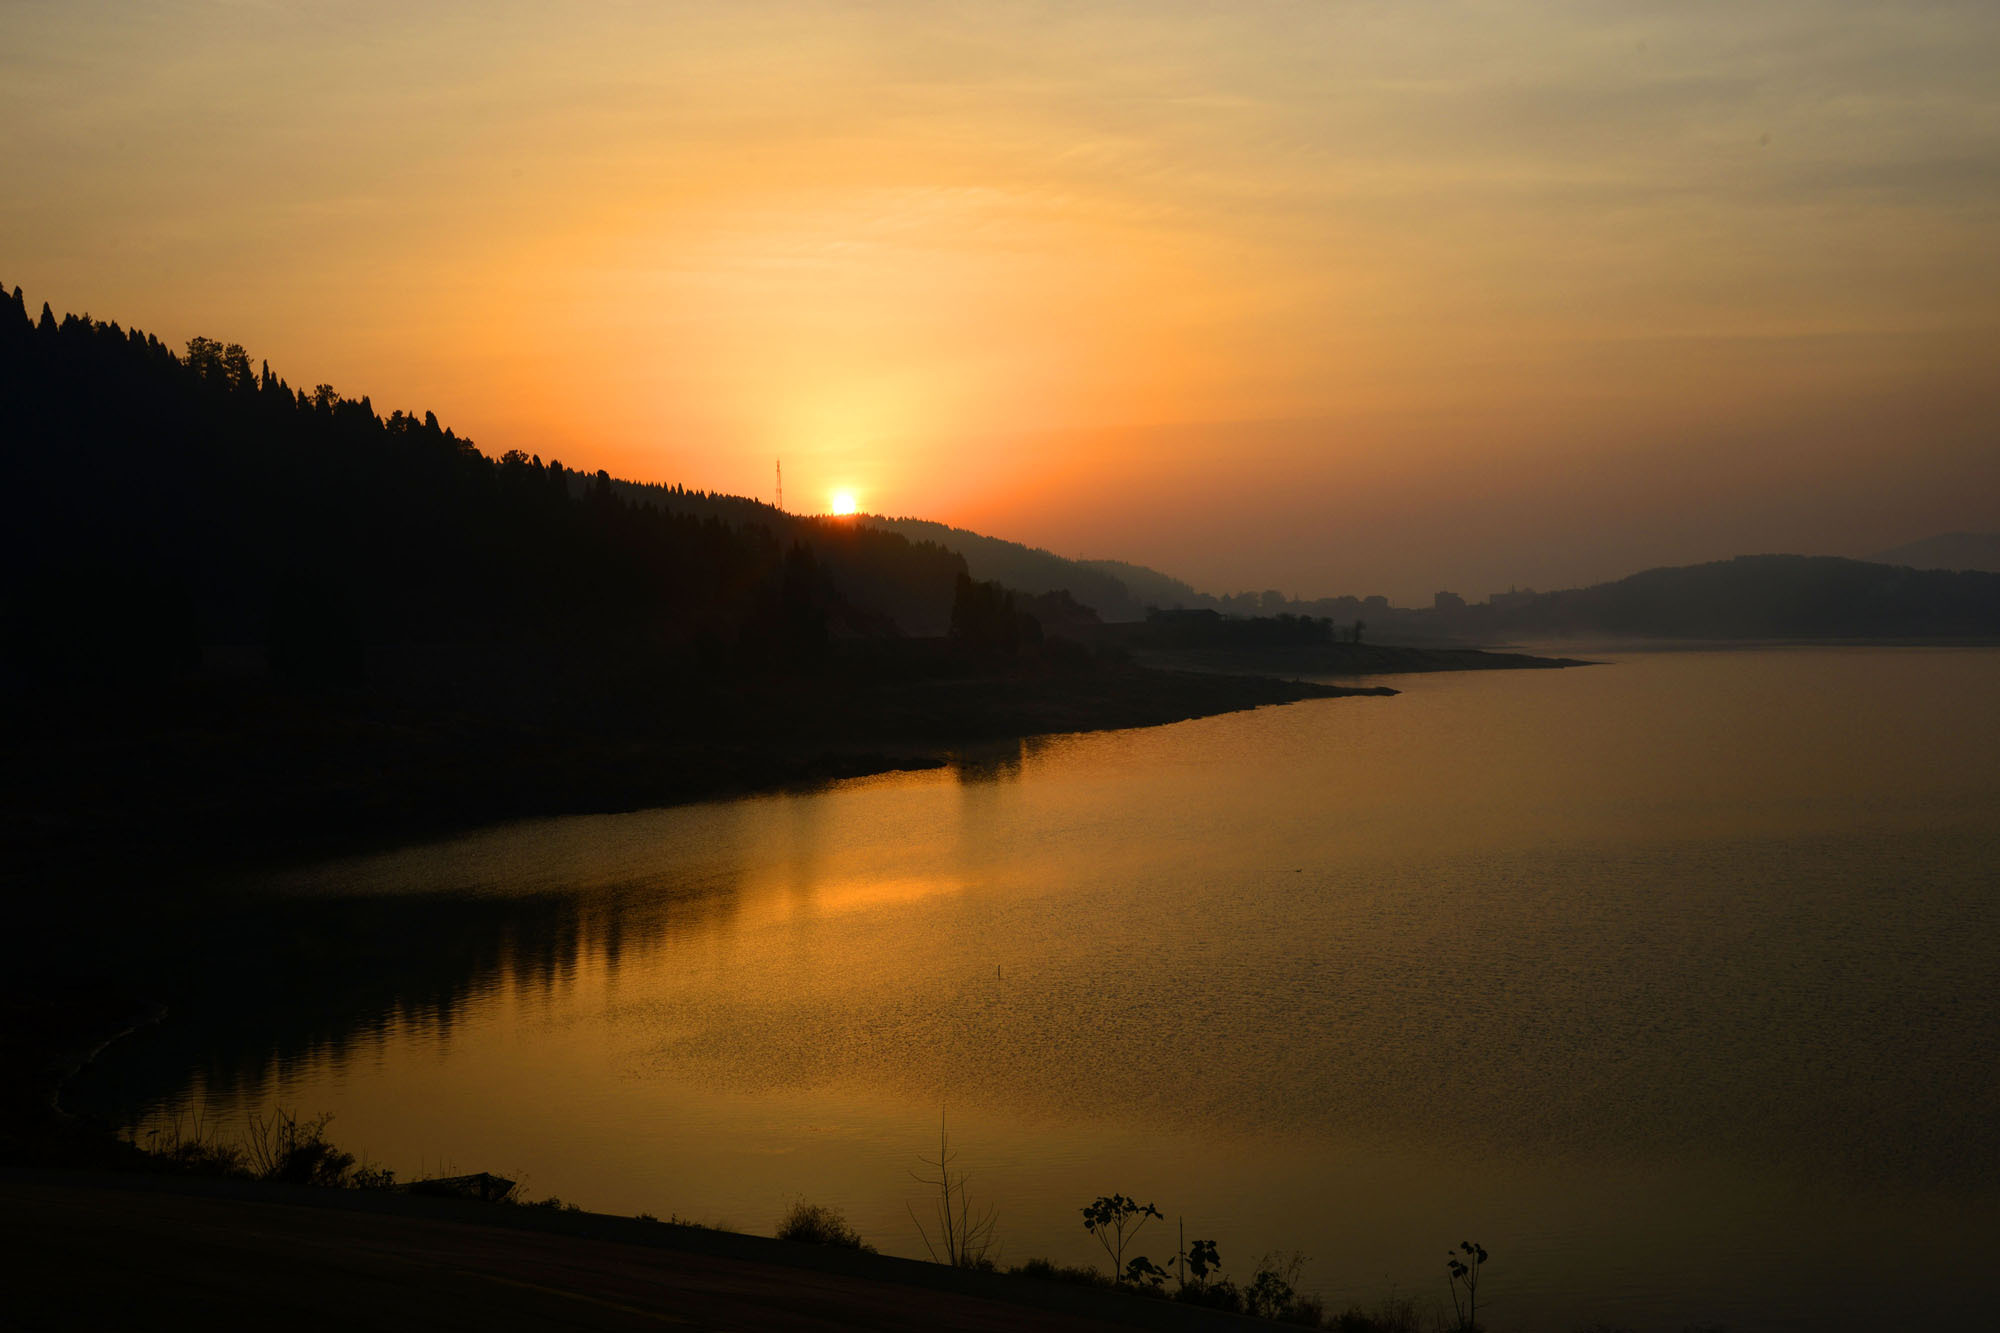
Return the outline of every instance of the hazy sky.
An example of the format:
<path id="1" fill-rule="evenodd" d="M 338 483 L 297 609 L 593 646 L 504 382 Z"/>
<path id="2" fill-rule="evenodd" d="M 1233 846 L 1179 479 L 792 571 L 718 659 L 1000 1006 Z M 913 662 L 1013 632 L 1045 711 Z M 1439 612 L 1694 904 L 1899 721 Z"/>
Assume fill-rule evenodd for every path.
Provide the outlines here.
<path id="1" fill-rule="evenodd" d="M 0 1 L 0 277 L 40 301 L 142 326 L 177 343 L 196 332 L 243 343 L 289 379 L 437 414 L 493 453 L 515 446 L 585 468 L 769 497 L 773 458 L 784 458 L 788 508 L 819 509 L 846 487 L 869 509 L 934 518 L 1078 554 L 1137 559 L 1214 590 L 1389 593 L 1396 601 L 1613 578 L 1638 568 L 1770 549 L 1860 554 L 1945 530 L 2000 528 L 2000 4 L 1610 0 L 1051 3 L 80 3 Z"/>

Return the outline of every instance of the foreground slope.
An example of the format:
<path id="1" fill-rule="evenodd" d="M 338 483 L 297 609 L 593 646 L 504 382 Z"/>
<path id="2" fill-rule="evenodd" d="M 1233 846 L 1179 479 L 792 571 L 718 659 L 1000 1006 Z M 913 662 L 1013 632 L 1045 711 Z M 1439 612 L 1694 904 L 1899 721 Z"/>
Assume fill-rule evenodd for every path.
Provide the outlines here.
<path id="1" fill-rule="evenodd" d="M 20 1329 L 160 1327 L 329 1329 L 622 1330 L 675 1327 L 723 1330 L 961 1330 L 971 1333 L 1035 1327 L 1065 1333 L 1132 1327 L 1191 1330 L 1269 1327 L 1184 1306 L 910 1261 L 618 1218 L 395 1196 L 154 1178 L 0 1172 L 0 1241 L 9 1253 L 8 1325 Z"/>

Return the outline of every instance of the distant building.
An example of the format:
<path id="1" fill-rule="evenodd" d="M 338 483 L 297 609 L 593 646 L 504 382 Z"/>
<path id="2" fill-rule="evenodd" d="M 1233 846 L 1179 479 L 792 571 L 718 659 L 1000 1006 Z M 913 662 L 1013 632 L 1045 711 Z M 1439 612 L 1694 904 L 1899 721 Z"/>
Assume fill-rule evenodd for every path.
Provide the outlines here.
<path id="1" fill-rule="evenodd" d="M 1439 591 L 1434 594 L 1433 610 L 1439 612 L 1458 612 L 1464 610 L 1466 606 L 1465 600 L 1458 594 L 1448 591 Z"/>
<path id="2" fill-rule="evenodd" d="M 1491 593 L 1489 597 L 1489 603 L 1496 611 L 1524 605 L 1534 600 L 1538 594 L 1531 588 L 1516 589 L 1511 587 L 1508 591 Z"/>

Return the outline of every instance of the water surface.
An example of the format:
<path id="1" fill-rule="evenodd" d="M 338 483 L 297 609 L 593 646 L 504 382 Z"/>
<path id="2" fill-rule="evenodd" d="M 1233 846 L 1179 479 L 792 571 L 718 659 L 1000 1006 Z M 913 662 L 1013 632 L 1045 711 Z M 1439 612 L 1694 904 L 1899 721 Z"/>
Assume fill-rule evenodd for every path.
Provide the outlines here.
<path id="1" fill-rule="evenodd" d="M 301 937 L 345 941 L 275 991 L 184 1017 L 111 1059 L 82 1090 L 141 1120 L 201 1106 L 224 1120 L 269 1103 L 334 1114 L 337 1139 L 402 1172 L 493 1169 L 596 1210 L 673 1214 L 766 1232 L 796 1197 L 834 1204 L 883 1250 L 918 1255 L 916 1170 L 945 1116 L 978 1198 L 997 1206 L 1002 1258 L 1094 1259 L 1077 1210 L 1101 1192 L 1151 1199 L 1245 1278 L 1266 1250 L 1305 1251 L 1305 1283 L 1337 1308 L 1395 1293 L 1442 1302 L 1445 1249 L 1468 1237 L 1486 1244 L 1494 1329 L 1563 1329 L 1596 1318 L 1646 1329 L 1868 1328 L 1969 1317 L 2000 1218 L 2000 893 L 2000 651 L 1846 648 L 1632 654 L 1591 670 L 1434 675 L 1397 680 L 1402 696 L 1316 701 L 1152 729 L 1063 738 L 970 758 L 956 770 L 851 781 L 818 792 L 625 815 L 528 822 L 404 851 L 319 865 L 254 886 Z"/>

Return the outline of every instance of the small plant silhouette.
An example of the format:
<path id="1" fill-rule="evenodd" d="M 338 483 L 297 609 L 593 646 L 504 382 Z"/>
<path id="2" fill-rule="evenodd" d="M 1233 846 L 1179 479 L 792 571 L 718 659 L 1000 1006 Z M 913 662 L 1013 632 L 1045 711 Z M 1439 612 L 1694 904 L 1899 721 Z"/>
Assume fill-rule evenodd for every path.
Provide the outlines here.
<path id="1" fill-rule="evenodd" d="M 1217 1243 L 1211 1239 L 1185 1240 L 1184 1229 L 1181 1235 L 1181 1248 L 1174 1265 L 1179 1282 L 1176 1298 L 1182 1302 L 1240 1313 L 1243 1308 L 1243 1294 L 1234 1284 L 1221 1276 L 1221 1265 Z"/>
<path id="2" fill-rule="evenodd" d="M 1193 1284 L 1197 1287 L 1205 1286 L 1211 1273 L 1219 1273 L 1221 1268 L 1216 1241 L 1198 1239 L 1188 1246 L 1183 1256 L 1184 1273 L 1192 1276 Z M 1184 1276 L 1182 1286 L 1188 1285 Z"/>
<path id="3" fill-rule="evenodd" d="M 1464 1240 L 1456 1253 L 1448 1251 L 1447 1258 L 1450 1290 L 1458 1320 L 1457 1328 L 1474 1333 L 1478 1327 L 1476 1320 L 1477 1290 L 1481 1267 L 1489 1257 L 1483 1246 Z"/>
<path id="4" fill-rule="evenodd" d="M 1110 1260 L 1113 1280 L 1128 1281 L 1125 1249 L 1149 1220 L 1163 1218 L 1162 1214 L 1150 1203 L 1142 1204 L 1121 1194 L 1100 1197 L 1081 1210 L 1085 1227 L 1104 1248 Z"/>

